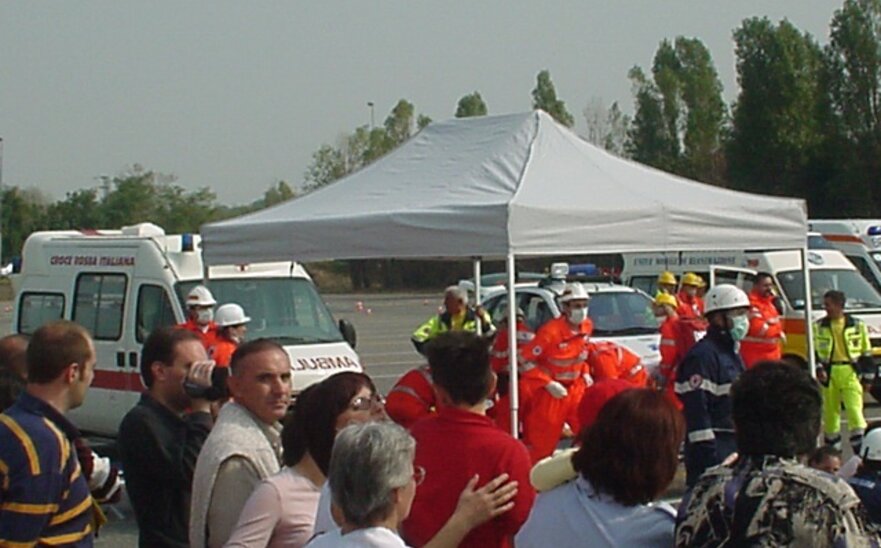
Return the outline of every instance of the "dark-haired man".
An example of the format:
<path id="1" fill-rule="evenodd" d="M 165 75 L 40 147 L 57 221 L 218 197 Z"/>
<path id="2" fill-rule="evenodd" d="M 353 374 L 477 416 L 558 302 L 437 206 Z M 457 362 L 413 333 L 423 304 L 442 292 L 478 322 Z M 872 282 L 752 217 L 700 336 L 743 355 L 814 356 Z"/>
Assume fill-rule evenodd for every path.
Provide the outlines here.
<path id="1" fill-rule="evenodd" d="M 289 406 L 292 387 L 291 362 L 283 347 L 267 338 L 247 342 L 237 348 L 231 359 L 228 389 L 234 400 L 222 407 L 215 425 L 199 455 L 194 476 L 189 537 L 191 546 L 201 548 L 205 546 L 218 547 L 226 543 L 249 496 L 260 481 L 280 471 L 281 461 L 280 421 L 285 415 Z"/>
<path id="2" fill-rule="evenodd" d="M 90 336 L 81 326 L 64 320 L 43 325 L 34 334 L 27 352 L 28 384 L 18 400 L 0 416 L 0 546 L 64 545 L 81 547 L 93 545 L 93 501 L 74 446 L 81 434 L 63 415 L 81 405 L 94 376 L 96 359 L 94 346 Z"/>
<path id="3" fill-rule="evenodd" d="M 782 358 L 782 352 L 781 342 L 784 335 L 780 314 L 777 308 L 773 277 L 769 272 L 760 272 L 756 274 L 752 289 L 748 295 L 750 303 L 749 318 L 749 331 L 741 342 L 739 350 L 746 369 L 761 361 L 778 360 Z"/>
<path id="4" fill-rule="evenodd" d="M 141 379 L 147 388 L 138 404 L 124 416 L 119 430 L 118 443 L 128 491 L 139 527 L 139 544 L 143 547 L 188 547 L 188 522 L 192 480 L 198 454 L 210 431 L 213 423 L 208 400 L 188 397 L 183 385 L 188 378 L 197 384 L 209 385 L 212 366 L 200 337 L 191 331 L 164 326 L 151 333 L 143 346 L 141 360 Z"/>
<path id="5" fill-rule="evenodd" d="M 487 397 L 495 389 L 496 379 L 490 368 L 488 343 L 475 334 L 466 332 L 447 332 L 439 335 L 426 346 L 431 372 L 441 404 L 437 415 L 419 421 L 410 430 L 417 443 L 415 464 L 426 469 L 425 481 L 417 490 L 410 514 L 403 526 L 403 535 L 410 545 L 422 546 L 437 533 L 454 512 L 460 493 L 471 478 L 479 474 L 481 485 L 506 472 L 519 486 L 513 509 L 474 529 L 459 546 L 466 547 L 486 547 L 511 546 L 511 539 L 528 517 L 535 494 L 529 484 L 530 458 L 525 446 L 500 429 L 485 414 Z"/>
<path id="6" fill-rule="evenodd" d="M 871 348 L 866 325 L 863 321 L 844 312 L 846 297 L 842 291 L 828 290 L 823 299 L 826 316 L 813 324 L 816 355 L 819 362 L 817 377 L 824 386 L 824 425 L 825 443 L 841 449 L 841 408 L 843 404 L 848 421 L 849 441 L 854 453 L 859 455 L 864 431 L 867 425 L 863 412 L 863 390 L 860 380 L 861 364 L 867 360 L 871 364 Z"/>
<path id="7" fill-rule="evenodd" d="M 799 461 L 814 448 L 819 430 L 822 398 L 817 383 L 798 367 L 781 362 L 762 362 L 740 376 L 732 388 L 733 417 L 739 459 L 732 464 L 719 466 L 706 471 L 680 506 L 675 535 L 676 546 L 804 546 L 821 547 L 844 546 L 877 546 L 880 539 L 869 527 L 866 514 L 857 497 L 844 480 L 805 466 Z"/>

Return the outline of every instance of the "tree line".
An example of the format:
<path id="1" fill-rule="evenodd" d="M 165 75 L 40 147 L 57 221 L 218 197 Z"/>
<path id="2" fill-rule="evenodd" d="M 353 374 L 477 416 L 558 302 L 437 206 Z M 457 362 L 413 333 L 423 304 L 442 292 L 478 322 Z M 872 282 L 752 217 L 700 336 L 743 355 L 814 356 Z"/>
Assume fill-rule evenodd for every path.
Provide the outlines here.
<path id="1" fill-rule="evenodd" d="M 876 183 L 881 177 L 881 0 L 846 0 L 830 21 L 830 41 L 824 46 L 786 20 L 775 23 L 765 18 L 749 18 L 733 31 L 739 95 L 728 105 L 710 52 L 698 38 L 680 36 L 660 43 L 648 68 L 633 66 L 626 75 L 632 84 L 633 115 L 627 116 L 616 102 L 607 107 L 600 98 L 592 98 L 583 111 L 587 131 L 583 138 L 616 154 L 686 177 L 738 190 L 805 198 L 812 218 L 873 217 L 881 210 L 881 194 Z M 104 180 L 102 187 L 75 191 L 53 204 L 34 189 L 5 188 L 2 193 L 3 250 L 5 258 L 18 254 L 25 237 L 34 230 L 117 227 L 144 221 L 157 223 L 169 232 L 196 231 L 201 224 L 250 212 L 295 197 L 298 192 L 284 180 L 276 183 L 250 204 L 235 206 L 220 205 L 210 188 L 187 191 L 174 178 L 136 165 L 126 172 Z M 399 100 L 379 127 L 362 126 L 315 150 L 298 191 L 306 194 L 364 167 L 399 146 L 432 121 L 405 99 Z M 442 284 L 469 272 L 467 264 L 438 265 L 414 261 L 347 261 L 354 289 L 379 285 L 387 288 Z M 574 127 L 575 119 L 558 96 L 548 70 L 541 70 L 531 93 L 533 108 L 544 110 L 565 126 Z M 458 100 L 455 117 L 486 116 L 490 110 L 478 90 Z"/>

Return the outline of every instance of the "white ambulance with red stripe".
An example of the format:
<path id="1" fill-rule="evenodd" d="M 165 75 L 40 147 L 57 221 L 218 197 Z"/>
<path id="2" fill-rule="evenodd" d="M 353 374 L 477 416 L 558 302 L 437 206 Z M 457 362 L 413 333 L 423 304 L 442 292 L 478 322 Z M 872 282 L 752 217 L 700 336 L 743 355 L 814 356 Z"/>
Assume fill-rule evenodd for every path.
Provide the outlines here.
<path id="1" fill-rule="evenodd" d="M 866 280 L 881 293 L 881 219 L 843 219 L 821 220 L 809 220 L 810 229 L 821 234 L 830 245 L 844 254 L 857 268 Z"/>
<path id="2" fill-rule="evenodd" d="M 207 284 L 219 304 L 238 303 L 250 318 L 248 339 L 271 338 L 284 346 L 291 359 L 295 392 L 338 371 L 362 371 L 360 360 L 354 351 L 355 333 L 351 324 L 342 319 L 336 323 L 304 268 L 295 262 L 282 262 L 203 267 L 198 234 L 166 235 L 160 227 L 146 223 L 118 230 L 37 232 L 29 236 L 23 248 L 21 271 L 12 276 L 15 299 L 13 323 L 16 332 L 28 335 L 48 321 L 65 318 L 87 327 L 94 339 L 98 357 L 95 378 L 84 405 L 71 413 L 72 420 L 85 432 L 115 436 L 121 418 L 138 400 L 143 387 L 140 376 L 140 350 L 148 334 L 157 327 L 181 323 L 185 320 L 184 297 L 207 276 Z"/>

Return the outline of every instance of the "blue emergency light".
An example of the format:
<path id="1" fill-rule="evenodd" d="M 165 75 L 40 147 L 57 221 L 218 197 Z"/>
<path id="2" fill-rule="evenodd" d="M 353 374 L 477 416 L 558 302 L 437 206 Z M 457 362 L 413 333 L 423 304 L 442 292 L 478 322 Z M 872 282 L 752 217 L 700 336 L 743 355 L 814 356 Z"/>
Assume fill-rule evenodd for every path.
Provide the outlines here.
<path id="1" fill-rule="evenodd" d="M 867 230 L 867 234 L 871 236 L 876 236 L 881 235 L 881 226 L 869 226 Z"/>
<path id="2" fill-rule="evenodd" d="M 187 252 L 194 251 L 194 239 L 192 233 L 183 233 L 181 236 L 181 247 L 182 251 Z"/>

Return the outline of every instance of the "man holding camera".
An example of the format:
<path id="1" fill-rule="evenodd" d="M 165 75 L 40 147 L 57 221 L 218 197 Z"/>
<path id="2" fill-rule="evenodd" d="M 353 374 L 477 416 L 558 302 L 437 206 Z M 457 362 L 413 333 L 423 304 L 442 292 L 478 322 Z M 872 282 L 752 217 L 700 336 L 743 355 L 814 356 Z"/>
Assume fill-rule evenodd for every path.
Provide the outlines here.
<path id="1" fill-rule="evenodd" d="M 154 547 L 187 547 L 191 488 L 197 457 L 213 425 L 209 399 L 205 397 L 191 397 L 189 393 L 203 392 L 210 387 L 214 363 L 209 360 L 199 335 L 184 329 L 165 327 L 151 333 L 143 346 L 141 364 L 142 380 L 147 389 L 136 406 L 125 415 L 119 429 L 118 443 L 128 491 L 139 528 L 139 545 Z"/>

